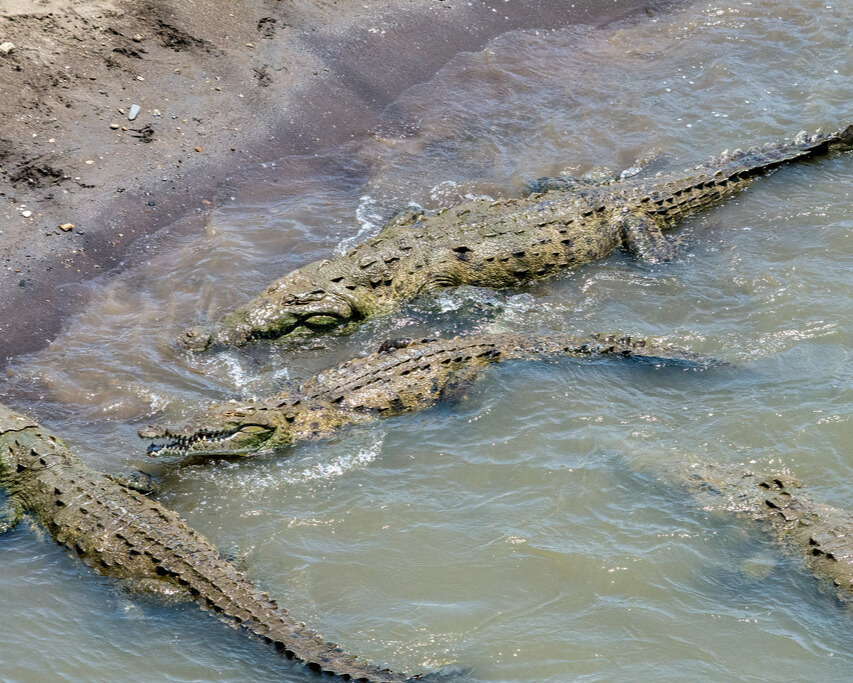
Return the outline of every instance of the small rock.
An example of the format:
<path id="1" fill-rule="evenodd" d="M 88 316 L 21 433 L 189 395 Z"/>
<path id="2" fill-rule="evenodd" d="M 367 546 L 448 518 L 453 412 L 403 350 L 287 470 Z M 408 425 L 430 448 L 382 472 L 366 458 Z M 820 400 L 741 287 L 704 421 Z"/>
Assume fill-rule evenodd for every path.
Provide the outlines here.
<path id="1" fill-rule="evenodd" d="M 110 123 L 110 128 L 114 130 L 119 129 L 120 125 L 116 123 L 112 123 L 111 125 Z"/>
<path id="2" fill-rule="evenodd" d="M 203 148 L 199 147 L 195 147 L 195 151 L 200 153 L 201 152 L 203 151 Z"/>
<path id="3" fill-rule="evenodd" d="M 10 42 L 6 41 L 1 43 L 0 44 L 0 53 L 7 55 L 15 50 L 15 45 Z"/>
<path id="4" fill-rule="evenodd" d="M 68 232 L 74 229 L 75 225 L 71 223 L 64 223 L 66 224 L 62 224 L 58 227 L 63 231 Z"/>
<path id="5" fill-rule="evenodd" d="M 143 76 L 139 75 L 136 78 L 136 80 L 140 81 L 144 81 L 145 80 Z"/>
<path id="6" fill-rule="evenodd" d="M 130 108 L 128 115 L 128 120 L 132 121 L 136 119 L 142 109 L 139 105 L 133 104 Z"/>
<path id="7" fill-rule="evenodd" d="M 28 210 L 24 210 L 21 215 L 26 218 L 30 217 L 32 215 L 32 211 Z"/>

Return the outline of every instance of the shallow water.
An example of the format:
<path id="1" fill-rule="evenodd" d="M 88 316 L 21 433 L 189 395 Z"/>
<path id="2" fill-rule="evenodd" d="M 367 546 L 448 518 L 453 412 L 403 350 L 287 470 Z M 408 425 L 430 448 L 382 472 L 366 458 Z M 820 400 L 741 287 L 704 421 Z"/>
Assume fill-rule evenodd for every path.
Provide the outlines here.
<path id="1" fill-rule="evenodd" d="M 701 507 L 667 481 L 669 473 L 697 460 L 791 468 L 821 501 L 848 508 L 853 494 L 853 275 L 853 153 L 782 169 L 727 204 L 698 216 L 681 229 L 678 261 L 650 268 L 622 254 L 512 293 L 467 289 L 408 307 L 395 317 L 371 322 L 351 336 L 190 357 L 170 344 L 187 323 L 215 316 L 250 297 L 275 276 L 371 235 L 393 210 L 411 202 L 430 208 L 470 195 L 510 196 L 536 176 L 622 170 L 643 161 L 651 172 L 689 167 L 729 147 L 745 147 L 821 126 L 833 129 L 852 122 L 851 2 L 765 2 L 703 5 L 621 31 L 586 28 L 505 33 L 480 52 L 459 54 L 432 81 L 411 89 L 389 109 L 373 136 L 315 157 L 287 158 L 233 181 L 209 215 L 192 217 L 155 241 L 142 245 L 130 270 L 77 291 L 89 306 L 46 351 L 16 360 L 0 391 L 3 401 L 33 414 L 65 437 L 87 463 L 112 472 L 138 467 L 164 475 L 161 499 L 245 566 L 248 574 L 295 614 L 349 650 L 412 672 L 455 662 L 474 680 L 621 680 L 641 677 L 725 679 L 831 679 L 853 674 L 852 616 L 803 569 L 742 519 Z M 504 330 L 647 333 L 725 359 L 734 365 L 700 373 L 611 362 L 510 363 L 492 368 L 455 403 L 348 431 L 334 439 L 256 460 L 214 462 L 177 471 L 147 459 L 135 430 L 152 420 L 177 421 L 210 400 L 264 395 L 392 336 Z M 1 539 L 0 613 L 6 620 L 0 658 L 2 680 L 126 680 L 299 680 L 304 677 L 265 647 L 222 628 L 191 605 L 174 606 L 126 595 L 26 526 Z"/>

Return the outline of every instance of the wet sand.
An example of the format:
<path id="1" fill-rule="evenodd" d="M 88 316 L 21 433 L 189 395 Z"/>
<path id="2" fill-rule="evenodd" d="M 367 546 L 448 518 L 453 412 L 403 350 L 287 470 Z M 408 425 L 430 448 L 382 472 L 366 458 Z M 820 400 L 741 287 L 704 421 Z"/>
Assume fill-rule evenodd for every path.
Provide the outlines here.
<path id="1" fill-rule="evenodd" d="M 498 0 L 361 0 L 355 2 L 247 0 L 5 0 L 0 17 L 0 175 L 0 366 L 18 354 L 36 350 L 54 339 L 64 320 L 79 304 L 79 284 L 122 268 L 145 239 L 190 213 L 202 216 L 216 203 L 229 179 L 241 170 L 287 154 L 309 153 L 366 134 L 384 107 L 409 87 L 428 78 L 459 50 L 476 50 L 495 35 L 517 28 L 554 28 L 576 23 L 597 24 L 643 20 L 684 3 L 673 0 L 620 0 L 614 3 Z M 144 254 L 157 258 L 155 245 Z M 129 120 L 135 104 L 140 113 Z"/>

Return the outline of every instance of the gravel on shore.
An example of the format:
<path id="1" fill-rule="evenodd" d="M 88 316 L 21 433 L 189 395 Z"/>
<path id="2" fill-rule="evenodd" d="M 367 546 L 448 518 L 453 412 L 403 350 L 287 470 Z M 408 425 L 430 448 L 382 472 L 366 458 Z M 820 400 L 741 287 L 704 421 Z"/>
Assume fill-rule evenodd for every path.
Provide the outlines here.
<path id="1" fill-rule="evenodd" d="M 384 108 L 410 86 L 428 79 L 459 50 L 476 50 L 502 31 L 523 28 L 557 28 L 575 23 L 598 25 L 656 15 L 686 0 L 617 0 L 613 2 L 545 0 L 290 0 L 193 0 L 5 0 L 0 14 L 0 172 L 0 365 L 17 355 L 39 349 L 56 337 L 64 318 L 81 305 L 65 286 L 120 269 L 133 244 L 189 213 L 209 207 L 221 182 L 244 167 L 292 153 L 309 153 L 365 134 Z"/>

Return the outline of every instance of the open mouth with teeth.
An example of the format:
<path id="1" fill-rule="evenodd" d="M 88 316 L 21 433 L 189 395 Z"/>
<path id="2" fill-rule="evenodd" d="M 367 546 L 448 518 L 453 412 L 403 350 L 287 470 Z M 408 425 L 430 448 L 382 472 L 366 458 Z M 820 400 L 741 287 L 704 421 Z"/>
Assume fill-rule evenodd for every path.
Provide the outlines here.
<path id="1" fill-rule="evenodd" d="M 153 441 L 147 449 L 147 454 L 152 457 L 202 455 L 246 455 L 260 452 L 275 432 L 274 428 L 262 425 L 250 424 L 233 429 L 219 430 L 203 430 L 176 432 L 154 426 L 139 431 L 139 436 L 144 439 Z"/>

